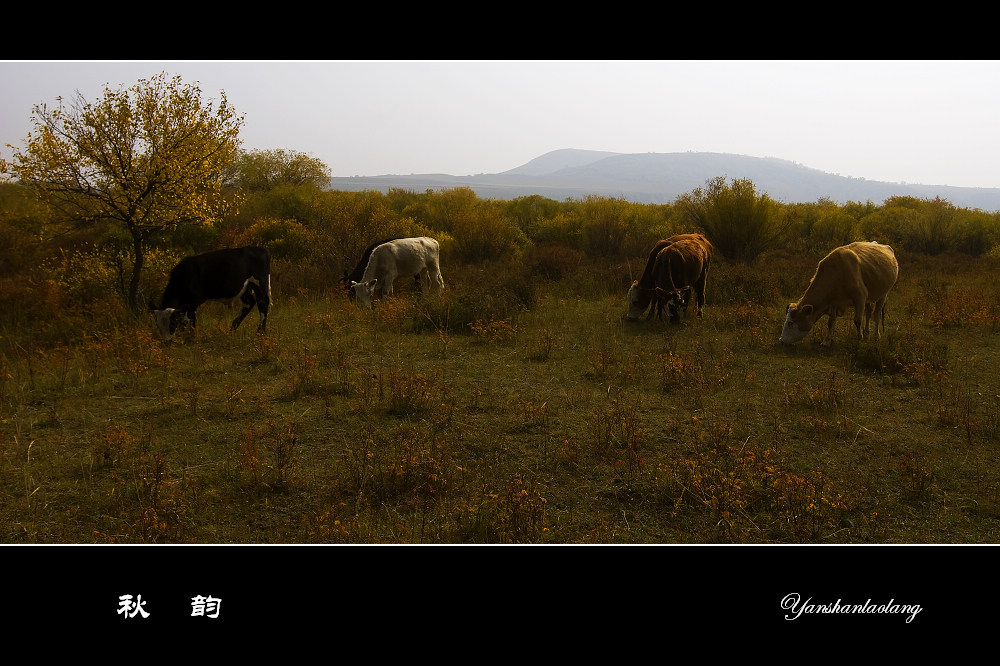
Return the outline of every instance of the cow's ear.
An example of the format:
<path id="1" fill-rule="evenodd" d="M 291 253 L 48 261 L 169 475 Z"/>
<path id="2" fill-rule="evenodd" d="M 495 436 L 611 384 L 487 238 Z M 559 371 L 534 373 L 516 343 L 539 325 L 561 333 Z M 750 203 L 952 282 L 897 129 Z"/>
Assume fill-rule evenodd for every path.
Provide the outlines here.
<path id="1" fill-rule="evenodd" d="M 808 304 L 801 307 L 800 311 L 803 315 L 807 316 L 812 313 L 813 309 L 813 305 Z"/>

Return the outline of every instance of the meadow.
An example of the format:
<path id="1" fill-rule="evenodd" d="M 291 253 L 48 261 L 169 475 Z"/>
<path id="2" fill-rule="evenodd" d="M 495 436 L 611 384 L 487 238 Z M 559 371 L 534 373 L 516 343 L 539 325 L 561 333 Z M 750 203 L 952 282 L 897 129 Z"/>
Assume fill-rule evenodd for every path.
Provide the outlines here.
<path id="1" fill-rule="evenodd" d="M 233 314 L 215 303 L 199 309 L 199 327 L 166 344 L 157 339 L 151 318 L 88 312 L 57 343 L 35 344 L 10 316 L 0 332 L 0 540 L 5 543 L 358 544 L 997 543 L 1000 539 L 1000 379 L 1000 290 L 997 258 L 946 254 L 931 257 L 898 251 L 901 278 L 888 299 L 886 333 L 881 340 L 857 341 L 849 315 L 840 319 L 832 348 L 820 346 L 825 319 L 794 348 L 777 345 L 787 303 L 800 297 L 821 254 L 778 251 L 751 265 L 718 261 L 711 268 L 704 320 L 689 314 L 681 324 L 624 321 L 625 294 L 635 266 L 589 257 L 550 275 L 515 264 L 442 265 L 447 290 L 441 299 L 422 295 L 399 280 L 398 296 L 369 311 L 350 302 L 335 281 L 324 291 L 284 284 L 280 263 L 273 272 L 277 293 L 265 335 L 257 335 L 254 312 L 235 333 L 228 330 Z"/>

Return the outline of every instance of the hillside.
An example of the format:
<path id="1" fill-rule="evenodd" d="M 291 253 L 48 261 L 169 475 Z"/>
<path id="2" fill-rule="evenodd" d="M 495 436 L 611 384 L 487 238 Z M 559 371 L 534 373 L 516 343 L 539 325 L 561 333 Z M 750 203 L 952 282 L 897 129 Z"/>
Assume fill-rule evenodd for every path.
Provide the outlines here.
<path id="1" fill-rule="evenodd" d="M 764 158 L 718 153 L 652 153 L 622 154 L 608 152 L 566 149 L 547 153 L 523 165 L 501 173 L 458 176 L 443 174 L 389 175 L 362 177 L 331 178 L 331 189 L 350 191 L 369 189 L 385 191 L 393 187 L 416 190 L 468 187 L 484 198 L 508 199 L 535 194 L 561 201 L 570 198 L 580 199 L 590 195 L 618 197 L 641 203 L 667 203 L 717 177 L 751 179 L 759 191 L 785 203 L 812 202 L 825 197 L 839 204 L 854 201 L 881 203 L 890 196 L 939 197 L 961 207 L 994 211 L 1000 210 L 1000 188 L 969 188 L 934 185 L 890 183 L 835 175 L 777 158 Z"/>

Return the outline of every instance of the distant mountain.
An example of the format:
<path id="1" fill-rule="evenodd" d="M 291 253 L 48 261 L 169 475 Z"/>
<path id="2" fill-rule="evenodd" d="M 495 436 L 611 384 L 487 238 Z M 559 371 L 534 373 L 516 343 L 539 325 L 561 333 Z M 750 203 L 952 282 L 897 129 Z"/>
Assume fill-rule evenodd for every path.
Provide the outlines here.
<path id="1" fill-rule="evenodd" d="M 622 155 L 618 153 L 573 149 L 565 149 L 550 152 L 532 160 L 524 165 L 502 173 L 509 175 L 544 176 L 566 169 L 588 165 L 607 157 L 612 157 Z"/>
<path id="2" fill-rule="evenodd" d="M 560 201 L 570 198 L 582 199 L 589 195 L 617 197 L 640 203 L 668 203 L 717 177 L 751 180 L 758 191 L 784 203 L 813 202 L 825 198 L 841 204 L 851 201 L 881 203 L 891 196 L 911 196 L 923 199 L 940 197 L 959 207 L 992 211 L 1000 211 L 1000 188 L 977 188 L 891 183 L 834 175 L 782 159 L 704 152 L 630 154 L 570 149 L 549 152 L 521 166 L 501 173 L 455 176 L 443 174 L 391 175 L 331 179 L 331 189 L 350 191 L 370 189 L 382 191 L 399 188 L 417 191 L 470 187 L 482 198 L 509 199 L 536 194 Z"/>

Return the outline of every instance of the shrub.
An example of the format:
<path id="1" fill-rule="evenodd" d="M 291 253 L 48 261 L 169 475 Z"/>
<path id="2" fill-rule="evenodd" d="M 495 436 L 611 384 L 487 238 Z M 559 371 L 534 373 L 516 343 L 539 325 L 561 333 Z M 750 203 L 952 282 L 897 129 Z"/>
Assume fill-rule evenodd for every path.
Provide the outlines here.
<path id="1" fill-rule="evenodd" d="M 556 282 L 572 274 L 579 268 L 584 256 L 581 252 L 563 244 L 555 243 L 548 243 L 532 247 L 524 256 L 524 263 L 529 276 L 540 277 Z"/>
<path id="2" fill-rule="evenodd" d="M 319 234 L 292 219 L 261 218 L 233 240 L 236 246 L 255 245 L 266 247 L 271 253 L 273 259 L 286 259 L 296 261 L 309 259 L 323 248 L 324 244 Z"/>
<path id="3" fill-rule="evenodd" d="M 758 195 L 752 182 L 747 179 L 735 179 L 728 186 L 722 176 L 709 181 L 705 188 L 697 188 L 690 193 L 678 198 L 677 205 L 690 225 L 703 230 L 722 257 L 746 263 L 753 262 L 764 251 L 775 246 L 787 233 L 787 225 L 777 213 L 777 204 L 766 195 Z"/>
<path id="4" fill-rule="evenodd" d="M 492 202 L 482 202 L 475 206 L 463 217 L 452 221 L 449 233 L 454 238 L 452 252 L 455 260 L 465 263 L 477 264 L 488 261 L 504 261 L 516 256 L 520 249 L 527 244 L 527 237 L 512 218 L 506 215 Z"/>
<path id="5" fill-rule="evenodd" d="M 827 250 L 862 239 L 859 221 L 851 215 L 839 209 L 822 212 L 812 227 L 810 233 L 810 247 L 814 248 L 821 247 Z"/>
<path id="6" fill-rule="evenodd" d="M 782 295 L 777 281 L 779 276 L 774 272 L 755 269 L 743 263 L 716 262 L 712 264 L 708 277 L 707 302 L 721 305 L 754 303 L 764 305 L 769 305 L 780 301 Z"/>
<path id="7" fill-rule="evenodd" d="M 511 327 L 523 311 L 530 310 L 536 306 L 538 298 L 538 287 L 536 281 L 526 277 L 523 265 L 519 263 L 489 262 L 475 268 L 466 268 L 453 272 L 446 282 L 446 294 L 441 298 L 430 296 L 417 299 L 411 312 L 410 326 L 413 331 L 420 332 L 429 328 L 439 331 L 470 334 L 477 323 L 506 321 Z"/>
<path id="8" fill-rule="evenodd" d="M 942 377 L 951 372 L 947 369 L 949 352 L 947 344 L 889 331 L 880 339 L 871 338 L 863 341 L 854 338 L 848 351 L 848 355 L 851 369 L 855 371 L 871 371 L 885 375 L 901 375 L 914 384 L 920 384 L 928 377 Z"/>
<path id="9" fill-rule="evenodd" d="M 627 214 L 628 202 L 623 199 L 610 199 L 591 195 L 584 201 L 581 212 L 583 246 L 588 255 L 595 257 L 615 256 L 622 254 L 627 231 Z"/>

